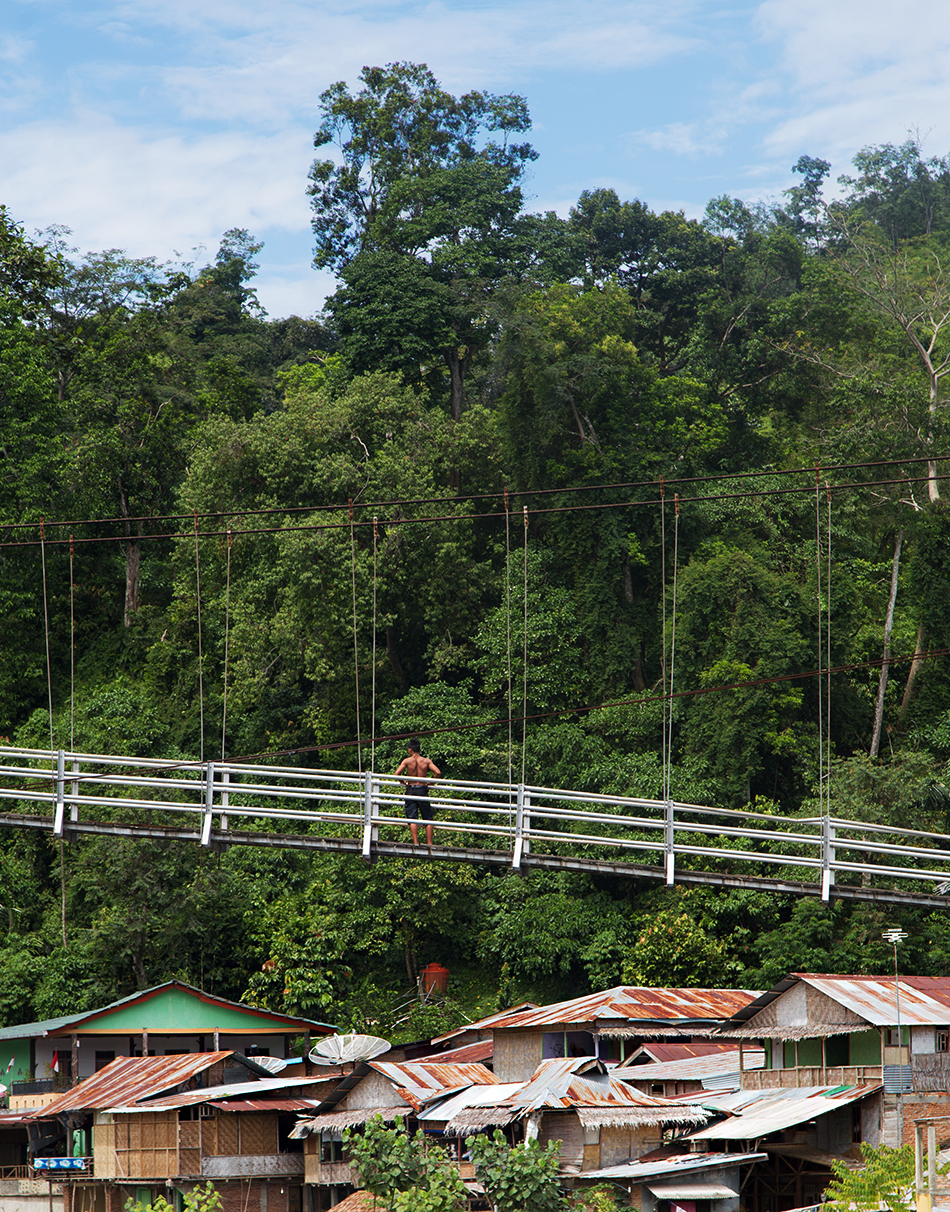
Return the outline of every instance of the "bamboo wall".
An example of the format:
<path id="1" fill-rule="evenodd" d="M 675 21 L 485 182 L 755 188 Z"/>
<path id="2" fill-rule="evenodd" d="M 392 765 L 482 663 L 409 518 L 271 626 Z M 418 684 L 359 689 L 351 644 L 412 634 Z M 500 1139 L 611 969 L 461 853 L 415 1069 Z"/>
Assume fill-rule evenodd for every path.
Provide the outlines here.
<path id="1" fill-rule="evenodd" d="M 494 1031 L 493 1070 L 501 1083 L 528 1081 L 542 1061 L 543 1047 L 543 1032 L 515 1031 Z"/>
<path id="2" fill-rule="evenodd" d="M 261 1156 L 278 1154 L 278 1115 L 274 1112 L 248 1113 L 224 1113 L 179 1121 L 177 1110 L 163 1113 L 116 1115 L 113 1122 L 98 1123 L 93 1128 L 93 1144 L 95 1175 L 103 1178 L 164 1179 L 181 1175 L 199 1177 L 202 1173 L 202 1156 Z"/>

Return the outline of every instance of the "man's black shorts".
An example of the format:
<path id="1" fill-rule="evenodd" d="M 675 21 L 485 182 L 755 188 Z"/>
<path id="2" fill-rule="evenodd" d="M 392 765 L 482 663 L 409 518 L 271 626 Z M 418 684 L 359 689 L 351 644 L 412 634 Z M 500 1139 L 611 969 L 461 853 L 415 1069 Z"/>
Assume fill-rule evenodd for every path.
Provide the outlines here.
<path id="1" fill-rule="evenodd" d="M 428 785 L 424 784 L 418 785 L 408 784 L 405 801 L 405 814 L 407 819 L 412 820 L 420 819 L 431 822 L 434 818 L 434 812 L 428 797 Z"/>

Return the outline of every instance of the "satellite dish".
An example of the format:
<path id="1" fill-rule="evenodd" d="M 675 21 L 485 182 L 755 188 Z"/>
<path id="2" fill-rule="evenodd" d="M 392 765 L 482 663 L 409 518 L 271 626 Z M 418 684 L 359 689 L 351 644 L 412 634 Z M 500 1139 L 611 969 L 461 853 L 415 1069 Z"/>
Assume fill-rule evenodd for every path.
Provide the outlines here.
<path id="1" fill-rule="evenodd" d="M 330 1036 L 320 1040 L 309 1053 L 310 1060 L 319 1065 L 331 1065 L 343 1062 L 357 1062 L 371 1059 L 388 1051 L 392 1046 L 387 1040 L 373 1036 L 353 1033 Z"/>
<path id="2" fill-rule="evenodd" d="M 284 1070 L 287 1065 L 287 1061 L 283 1058 L 267 1056 L 256 1056 L 251 1058 L 256 1065 L 266 1069 L 274 1075 L 278 1074 Z"/>

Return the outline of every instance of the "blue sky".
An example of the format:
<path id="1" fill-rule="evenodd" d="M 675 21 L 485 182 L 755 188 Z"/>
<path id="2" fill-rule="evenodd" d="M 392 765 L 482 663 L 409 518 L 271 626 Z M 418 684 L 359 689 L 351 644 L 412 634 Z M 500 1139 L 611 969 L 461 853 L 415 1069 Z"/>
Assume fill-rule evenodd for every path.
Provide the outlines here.
<path id="1" fill-rule="evenodd" d="M 190 260 L 197 245 L 210 260 L 224 229 L 243 226 L 264 241 L 257 286 L 270 315 L 315 314 L 333 282 L 312 270 L 306 179 L 322 91 L 336 79 L 356 83 L 361 66 L 403 60 L 424 61 L 453 93 L 475 88 L 526 95 L 534 122 L 531 139 L 540 154 L 527 184 L 530 209 L 566 212 L 582 190 L 611 185 L 621 196 L 699 216 L 710 198 L 724 193 L 749 200 L 775 197 L 792 182 L 790 167 L 802 153 L 829 159 L 836 177 L 867 143 L 900 142 L 918 130 L 928 155 L 950 152 L 950 4 L 924 0 L 905 11 L 885 0 L 770 0 L 721 4 L 692 0 L 598 4 L 580 0 L 455 0 L 412 4 L 403 0 L 81 0 L 4 0 L 0 40 L 0 200 L 30 230 L 63 223 L 81 250 L 117 247 L 137 256 Z"/>

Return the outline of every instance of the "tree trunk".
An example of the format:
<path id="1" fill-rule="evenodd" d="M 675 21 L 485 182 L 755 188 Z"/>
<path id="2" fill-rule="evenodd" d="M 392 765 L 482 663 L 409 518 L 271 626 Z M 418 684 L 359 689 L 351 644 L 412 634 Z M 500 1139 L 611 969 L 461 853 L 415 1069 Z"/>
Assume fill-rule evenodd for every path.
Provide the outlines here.
<path id="1" fill-rule="evenodd" d="M 463 404 L 463 388 L 465 368 L 467 357 L 460 357 L 457 349 L 451 349 L 445 353 L 445 359 L 450 373 L 450 409 L 453 420 L 460 421 Z"/>
<path id="2" fill-rule="evenodd" d="M 908 676 L 898 718 L 898 726 L 902 726 L 911 703 L 917 675 L 924 659 L 924 645 L 926 637 L 924 624 L 920 623 L 915 646 L 914 656 Z"/>
<path id="3" fill-rule="evenodd" d="M 131 523 L 127 493 L 120 478 L 118 485 L 118 490 L 120 509 L 123 519 L 123 526 L 126 542 L 121 545 L 126 563 L 126 576 L 124 618 L 124 625 L 127 629 L 130 625 L 131 617 L 139 608 L 140 540 L 142 532 L 142 521 L 137 521 L 134 535 Z"/>
<path id="4" fill-rule="evenodd" d="M 136 539 L 124 544 L 126 563 L 126 580 L 124 622 L 125 627 L 129 628 L 132 615 L 137 612 L 139 605 L 140 545 Z"/>
<path id="5" fill-rule="evenodd" d="M 878 686 L 873 729 L 869 755 L 873 759 L 878 757 L 883 715 L 885 694 L 888 682 L 891 635 L 898 583 L 898 575 L 903 536 L 903 529 L 899 529 L 895 540 L 890 589 L 884 632 L 883 657 Z"/>
<path id="6" fill-rule="evenodd" d="M 391 667 L 402 692 L 406 689 L 406 681 L 404 672 L 399 659 L 397 645 L 394 630 L 391 625 L 386 625 L 385 633 L 387 653 Z"/>
<path id="7" fill-rule="evenodd" d="M 930 367 L 930 401 L 929 405 L 930 421 L 928 428 L 928 443 L 932 443 L 932 425 L 936 417 L 938 398 L 939 381 L 932 367 Z M 931 503 L 938 501 L 940 497 L 935 460 L 931 459 L 928 463 L 928 495 Z"/>

